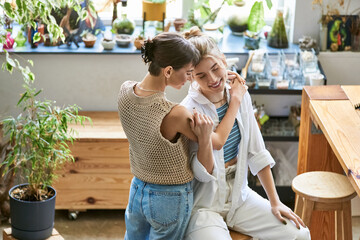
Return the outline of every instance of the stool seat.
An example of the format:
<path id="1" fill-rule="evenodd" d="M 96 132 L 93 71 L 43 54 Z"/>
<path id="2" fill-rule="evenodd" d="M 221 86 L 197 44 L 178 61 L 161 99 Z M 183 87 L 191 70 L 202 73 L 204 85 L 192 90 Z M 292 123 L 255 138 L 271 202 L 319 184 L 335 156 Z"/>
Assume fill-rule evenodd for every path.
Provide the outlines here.
<path id="1" fill-rule="evenodd" d="M 335 211 L 335 235 L 336 239 L 352 240 L 351 211 L 351 199 L 357 195 L 354 189 L 346 176 L 337 173 L 320 171 L 314 171 L 312 172 L 306 172 L 295 177 L 292 182 L 292 190 L 296 193 L 295 212 L 297 215 L 301 217 L 305 224 L 309 226 L 311 222 L 311 216 L 313 211 Z"/>
<path id="2" fill-rule="evenodd" d="M 314 201 L 321 202 L 341 202 L 350 200 L 357 195 L 356 193 L 346 176 L 337 173 L 320 171 L 314 171 L 312 172 L 307 172 L 299 175 L 294 178 L 292 184 L 292 188 L 294 192 L 302 196 Z"/>
<path id="3" fill-rule="evenodd" d="M 239 232 L 237 232 L 233 230 L 230 230 L 229 228 L 231 238 L 233 239 L 231 240 L 250 240 L 253 238 L 247 235 L 245 235 Z"/>

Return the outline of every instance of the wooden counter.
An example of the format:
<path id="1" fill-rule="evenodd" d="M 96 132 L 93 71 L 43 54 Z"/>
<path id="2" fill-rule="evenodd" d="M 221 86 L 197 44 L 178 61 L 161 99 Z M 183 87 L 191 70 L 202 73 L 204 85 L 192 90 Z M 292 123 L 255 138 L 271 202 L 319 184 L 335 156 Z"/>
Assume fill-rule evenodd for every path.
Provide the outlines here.
<path id="1" fill-rule="evenodd" d="M 305 86 L 302 95 L 302 104 L 299 143 L 298 166 L 298 174 L 311 171 L 330 171 L 345 174 L 360 197 L 360 111 L 354 109 L 354 105 L 360 102 L 360 86 L 348 86 L 330 85 L 328 86 Z M 335 239 L 334 232 L 334 213 L 322 212 L 313 212 L 310 228 L 312 239 Z"/>
<path id="2" fill-rule="evenodd" d="M 55 182 L 54 187 L 57 191 L 56 209 L 78 210 L 95 209 L 125 209 L 128 201 L 129 189 L 132 177 L 130 170 L 129 153 L 129 145 L 126 137 L 122 129 L 119 117 L 117 112 L 81 112 L 80 115 L 89 116 L 92 120 L 92 124 L 85 122 L 85 127 L 76 125 L 71 127 L 75 129 L 78 133 L 77 138 L 73 145 L 69 145 L 76 162 L 67 164 L 59 179 Z"/>

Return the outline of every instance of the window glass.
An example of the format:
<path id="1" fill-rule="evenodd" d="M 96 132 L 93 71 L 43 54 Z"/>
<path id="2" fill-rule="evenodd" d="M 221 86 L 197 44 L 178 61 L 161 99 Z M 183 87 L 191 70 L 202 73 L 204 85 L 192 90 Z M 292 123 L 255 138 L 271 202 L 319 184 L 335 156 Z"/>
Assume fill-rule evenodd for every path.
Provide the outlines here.
<path id="1" fill-rule="evenodd" d="M 117 4 L 118 16 L 121 16 L 121 12 L 126 12 L 128 18 L 135 20 L 142 20 L 142 0 L 128 0 L 126 8 L 122 7 L 121 3 Z M 113 0 L 94 0 L 93 2 L 96 9 L 100 17 L 105 20 L 112 20 L 113 4 Z M 182 17 L 182 0 L 171 0 L 167 2 L 167 8 L 166 12 L 167 16 L 166 19 L 173 19 Z"/>
<path id="2" fill-rule="evenodd" d="M 171 20 L 185 16 L 187 16 L 187 13 L 183 13 L 183 9 L 188 9 L 192 8 L 193 4 L 200 0 L 167 0 L 166 15 L 166 19 Z M 121 3 L 117 4 L 118 14 L 120 17 L 122 12 L 126 12 L 128 18 L 135 20 L 139 25 L 142 20 L 142 0 L 128 0 L 126 8 L 122 7 Z M 256 0 L 245 0 L 245 5 L 241 8 L 233 6 L 229 6 L 225 3 L 218 15 L 216 21 L 223 23 L 225 23 L 230 14 L 237 11 L 247 14 L 249 14 L 251 8 L 253 4 Z M 266 24 L 271 26 L 275 18 L 277 8 L 284 8 L 284 16 L 289 8 L 289 3 L 293 4 L 296 1 L 272 0 L 273 7 L 270 9 L 267 8 L 266 1 L 263 1 L 264 6 L 265 20 Z M 113 0 L 93 0 L 93 3 L 101 19 L 108 25 L 112 18 L 113 8 Z M 219 7 L 224 0 L 210 0 L 210 6 L 213 11 Z M 200 16 L 199 12 L 195 12 L 195 16 L 198 17 Z"/>

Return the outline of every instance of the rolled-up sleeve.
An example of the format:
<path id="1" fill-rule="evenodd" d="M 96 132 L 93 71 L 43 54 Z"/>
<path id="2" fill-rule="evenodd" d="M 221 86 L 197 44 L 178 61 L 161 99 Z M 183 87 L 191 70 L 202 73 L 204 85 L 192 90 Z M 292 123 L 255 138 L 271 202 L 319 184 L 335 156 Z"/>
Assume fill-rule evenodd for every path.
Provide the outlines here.
<path id="1" fill-rule="evenodd" d="M 254 176 L 258 174 L 259 170 L 260 171 L 265 167 L 269 165 L 272 167 L 275 165 L 275 162 L 269 152 L 265 149 L 255 154 L 257 155 L 253 155 L 251 159 L 249 159 L 249 167 L 251 172 Z"/>
<path id="2" fill-rule="evenodd" d="M 198 181 L 203 182 L 209 182 L 217 179 L 216 178 L 215 176 L 216 168 L 215 163 L 213 171 L 213 175 L 209 174 L 205 167 L 204 167 L 198 159 L 197 156 L 197 151 L 198 147 L 197 143 L 191 142 L 190 147 L 190 154 L 191 166 L 194 176 Z"/>
<path id="3" fill-rule="evenodd" d="M 254 175 L 258 175 L 256 174 L 265 167 L 269 165 L 272 167 L 275 165 L 275 161 L 265 147 L 264 141 L 256 120 L 254 114 L 252 114 L 253 110 L 252 109 L 251 99 L 249 95 L 247 95 L 247 101 L 246 108 L 247 106 L 247 111 L 252 113 L 248 115 L 249 127 L 249 136 L 248 157 L 248 161 L 251 173 Z"/>

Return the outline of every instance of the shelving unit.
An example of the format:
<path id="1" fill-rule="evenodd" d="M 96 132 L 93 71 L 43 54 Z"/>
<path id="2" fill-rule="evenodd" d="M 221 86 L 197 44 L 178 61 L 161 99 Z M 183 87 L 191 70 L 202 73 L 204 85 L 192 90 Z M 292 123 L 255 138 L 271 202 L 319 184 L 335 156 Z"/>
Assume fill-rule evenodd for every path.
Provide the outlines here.
<path id="1" fill-rule="evenodd" d="M 291 123 L 287 123 L 288 121 L 288 116 L 270 116 L 270 119 L 262 126 L 262 130 L 263 138 L 265 142 L 299 142 L 299 137 L 295 135 L 295 128 L 293 133 L 289 134 L 285 130 L 286 134 L 277 135 L 267 132 L 268 129 L 271 128 L 274 123 L 279 125 L 279 121 L 283 121 L 283 125 L 287 127 L 292 127 Z M 302 94 L 302 89 L 267 89 L 261 88 L 262 89 L 253 88 L 248 90 L 251 95 L 272 95 L 275 97 L 278 95 L 286 95 L 291 96 L 298 95 L 298 96 Z M 295 194 L 292 190 L 290 185 L 288 186 L 280 186 L 276 185 L 276 188 L 281 201 L 288 206 L 293 209 L 295 200 Z M 259 183 L 256 178 L 249 174 L 249 186 L 256 192 L 265 198 L 267 197 L 265 192 L 263 188 Z M 319 70 L 324 76 L 324 83 L 326 86 L 327 82 L 326 76 L 320 63 L 318 61 Z M 289 126 L 285 125 L 289 124 Z"/>
<path id="2" fill-rule="evenodd" d="M 262 127 L 261 131 L 263 135 L 264 141 L 289 141 L 296 142 L 300 139 L 299 138 L 295 133 L 295 129 L 288 120 L 288 118 L 283 116 L 270 116 L 270 118 Z M 274 126 L 274 124 L 276 129 L 280 126 L 278 125 L 285 126 L 286 128 L 282 134 L 275 134 L 273 133 L 271 128 L 275 127 Z"/>

